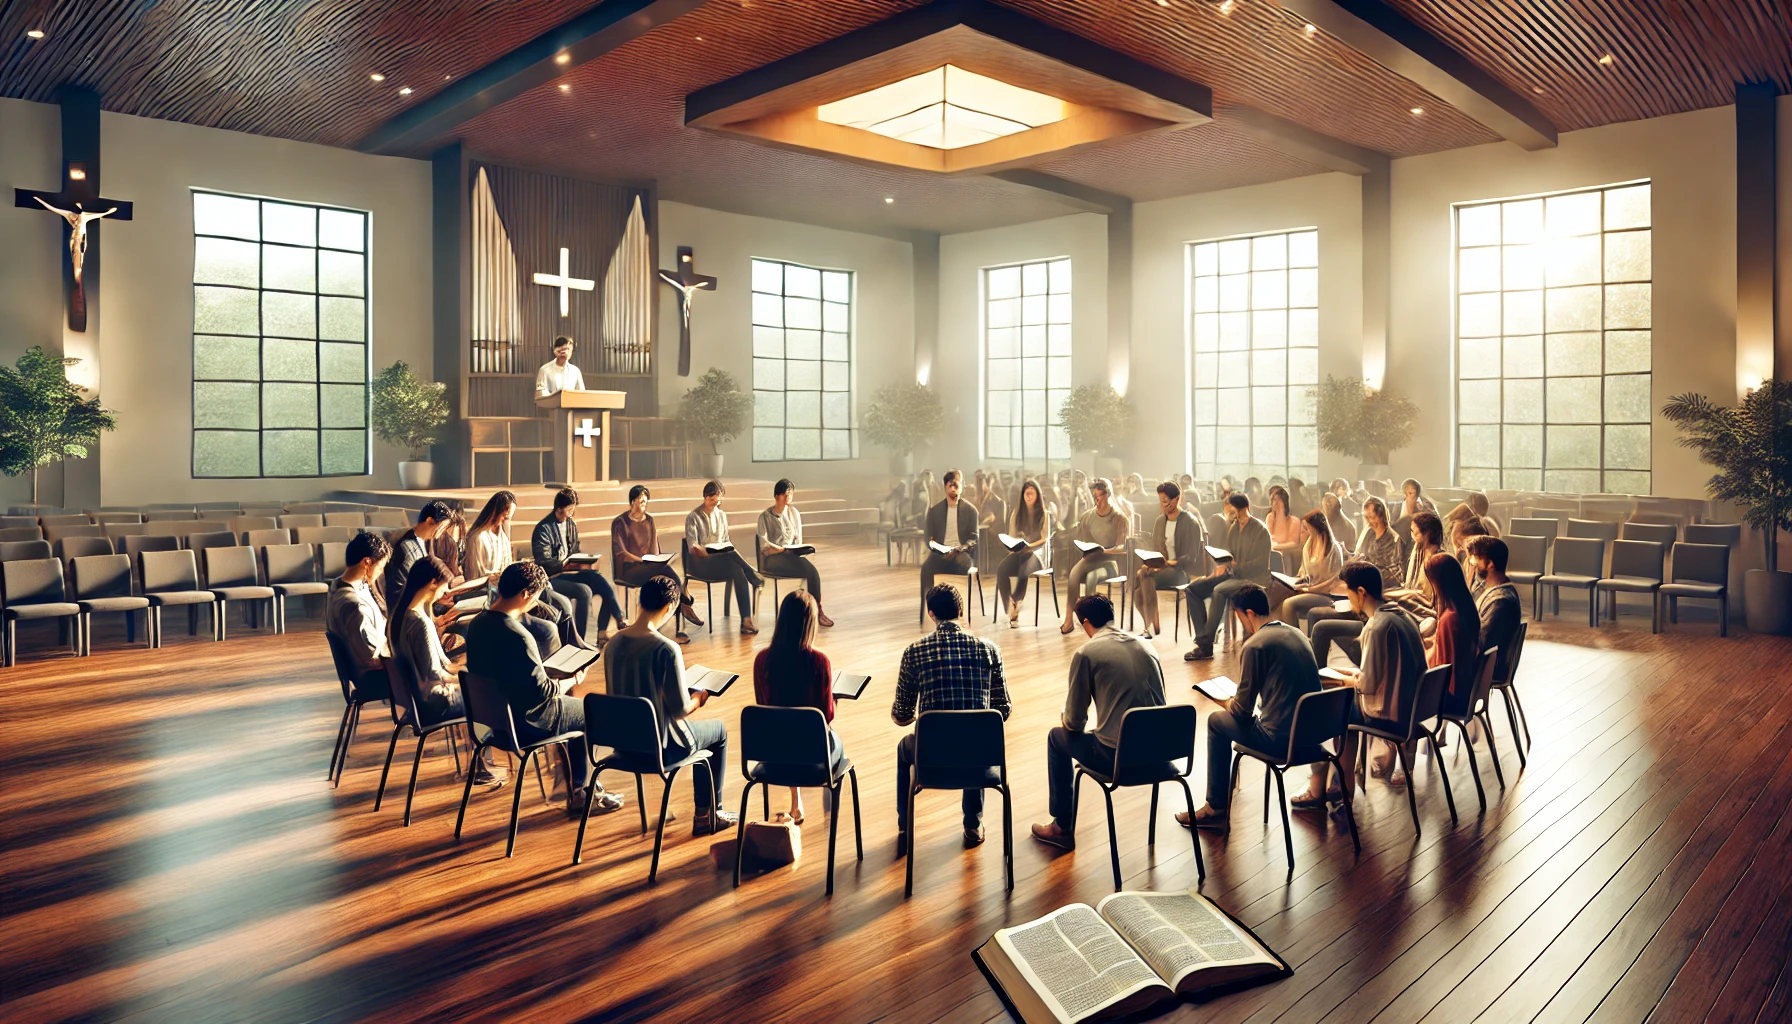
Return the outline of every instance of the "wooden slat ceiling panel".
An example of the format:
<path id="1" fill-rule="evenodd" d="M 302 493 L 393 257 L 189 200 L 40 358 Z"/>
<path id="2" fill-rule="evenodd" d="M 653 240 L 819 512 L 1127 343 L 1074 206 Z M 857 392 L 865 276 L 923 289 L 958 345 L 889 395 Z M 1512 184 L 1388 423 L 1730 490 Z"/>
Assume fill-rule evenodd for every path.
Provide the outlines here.
<path id="1" fill-rule="evenodd" d="M 1145 201 L 1324 173 L 1328 170 L 1268 148 L 1226 121 L 1223 107 L 1215 111 L 1216 120 L 1210 124 L 1109 143 L 1042 162 L 1034 168 L 1078 183 Z"/>
<path id="2" fill-rule="evenodd" d="M 86 85 L 100 92 L 105 110 L 339 146 L 351 145 L 372 128 L 444 86 L 446 76 L 469 72 L 594 6 L 597 0 L 312 0 L 276 3 L 254 0 L 92 0 L 52 3 L 16 1 L 0 4 L 0 95 L 49 103 L 62 83 Z M 23 34 L 40 27 L 47 37 L 33 43 Z M 375 71 L 388 77 L 379 84 L 369 79 Z M 415 91 L 407 98 L 398 95 L 404 85 Z"/>
<path id="3" fill-rule="evenodd" d="M 1453 46 L 1519 94 L 1527 97 L 1563 131 L 1731 104 L 1737 83 L 1774 81 L 1782 92 L 1792 91 L 1792 2 L 1780 0 L 1386 0 L 1410 20 Z M 1598 62 L 1606 53 L 1614 58 L 1607 66 Z"/>

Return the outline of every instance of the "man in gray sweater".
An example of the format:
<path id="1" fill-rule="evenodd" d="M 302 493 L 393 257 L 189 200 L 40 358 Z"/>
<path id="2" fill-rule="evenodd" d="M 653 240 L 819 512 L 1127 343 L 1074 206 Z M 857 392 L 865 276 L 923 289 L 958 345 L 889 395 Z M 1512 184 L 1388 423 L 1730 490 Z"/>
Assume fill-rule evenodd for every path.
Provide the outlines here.
<path id="1" fill-rule="evenodd" d="M 1039 841 L 1068 850 L 1075 847 L 1075 762 L 1108 777 L 1113 773 L 1123 717 L 1132 708 L 1165 705 L 1164 675 L 1155 650 L 1143 638 L 1114 629 L 1114 606 L 1105 595 L 1089 595 L 1078 600 L 1073 612 L 1089 639 L 1072 658 L 1062 726 L 1049 731 L 1047 755 L 1049 804 L 1052 821 L 1032 825 L 1032 834 Z M 1087 732 L 1089 704 L 1094 703 L 1098 726 Z"/>
<path id="2" fill-rule="evenodd" d="M 1229 831 L 1228 812 L 1232 789 L 1231 762 L 1233 741 L 1269 753 L 1287 750 L 1295 707 L 1301 696 L 1321 690 L 1317 665 L 1309 641 L 1298 629 L 1270 618 L 1268 596 L 1260 586 L 1247 583 L 1237 588 L 1231 598 L 1232 608 L 1248 638 L 1240 653 L 1240 676 L 1235 695 L 1227 708 L 1212 713 L 1207 719 L 1207 799 L 1191 821 L 1185 811 L 1175 815 L 1180 824 L 1222 832 Z"/>
<path id="3" fill-rule="evenodd" d="M 1224 510 L 1227 526 L 1224 536 L 1213 541 L 1233 556 L 1231 561 L 1220 563 L 1214 574 L 1193 581 L 1186 590 L 1194 647 L 1183 656 L 1188 661 L 1205 660 L 1213 657 L 1213 640 L 1229 604 L 1244 585 L 1266 587 L 1271 579 L 1268 566 L 1273 543 L 1264 522 L 1250 515 L 1250 499 L 1241 492 L 1227 496 Z M 1214 607 L 1209 613 L 1204 603 L 1210 596 Z"/>

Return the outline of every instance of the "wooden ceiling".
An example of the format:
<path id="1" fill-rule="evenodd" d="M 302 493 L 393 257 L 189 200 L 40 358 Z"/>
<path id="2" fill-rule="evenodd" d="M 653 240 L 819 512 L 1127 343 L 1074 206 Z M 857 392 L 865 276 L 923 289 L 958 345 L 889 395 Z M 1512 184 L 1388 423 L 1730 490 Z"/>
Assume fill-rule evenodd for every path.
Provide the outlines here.
<path id="1" fill-rule="evenodd" d="M 598 5 L 588 0 L 0 0 L 0 95 L 48 102 L 65 81 L 98 89 L 108 110 L 333 145 L 349 146 L 449 84 Z M 738 211 L 875 231 L 960 231 L 1056 216 L 1071 209 L 1045 192 L 991 178 L 953 178 L 841 163 L 822 156 L 773 150 L 684 126 L 684 95 L 912 8 L 922 0 L 713 0 L 409 150 L 414 156 L 459 137 L 473 152 L 514 163 L 627 182 L 657 181 L 664 197 Z M 1304 0 L 1011 0 L 997 3 L 1213 89 L 1215 123 L 1120 141 L 1041 160 L 1032 168 L 1087 188 L 1142 200 L 1317 173 L 1325 168 L 1291 152 L 1229 112 L 1261 112 L 1350 146 L 1395 158 L 1499 140 L 1495 131 L 1329 33 L 1305 31 Z M 1385 0 L 1390 7 L 1568 130 L 1726 104 L 1739 81 L 1772 81 L 1792 92 L 1792 5 L 1785 0 Z M 1375 0 L 1335 0 L 1346 10 Z"/>

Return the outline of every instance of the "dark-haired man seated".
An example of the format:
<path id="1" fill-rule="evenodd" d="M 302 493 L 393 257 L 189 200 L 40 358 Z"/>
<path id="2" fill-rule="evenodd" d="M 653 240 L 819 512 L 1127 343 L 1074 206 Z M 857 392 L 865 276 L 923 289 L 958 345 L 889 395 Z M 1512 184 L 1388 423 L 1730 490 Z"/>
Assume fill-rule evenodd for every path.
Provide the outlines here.
<path id="1" fill-rule="evenodd" d="M 1183 656 L 1188 661 L 1211 659 L 1213 652 L 1213 641 L 1225 617 L 1228 602 L 1248 584 L 1263 588 L 1270 583 L 1269 568 L 1272 540 L 1265 524 L 1250 514 L 1251 503 L 1244 493 L 1233 493 L 1226 498 L 1223 510 L 1226 524 L 1224 533 L 1210 542 L 1221 546 L 1233 556 L 1231 561 L 1220 564 L 1214 573 L 1192 581 L 1186 592 L 1194 647 Z M 1213 606 L 1210 612 L 1205 603 L 1210 597 Z"/>
<path id="2" fill-rule="evenodd" d="M 581 647 L 601 646 L 613 620 L 619 627 L 623 621 L 623 613 L 612 585 L 595 567 L 568 569 L 567 560 L 582 551 L 574 512 L 580 503 L 578 492 L 570 487 L 562 487 L 555 494 L 552 511 L 537 524 L 531 534 L 531 550 L 534 560 L 548 572 L 552 590 L 566 598 L 572 605 L 574 631 Z M 598 607 L 596 633 L 587 638 L 593 603 Z"/>
<path id="3" fill-rule="evenodd" d="M 357 673 L 356 686 L 361 693 L 376 699 L 389 699 L 390 689 L 385 660 L 389 653 L 387 620 L 382 602 L 373 588 L 379 585 L 392 553 L 392 547 L 383 535 L 361 531 L 347 544 L 345 572 L 331 583 L 326 605 L 326 630 L 347 648 Z"/>

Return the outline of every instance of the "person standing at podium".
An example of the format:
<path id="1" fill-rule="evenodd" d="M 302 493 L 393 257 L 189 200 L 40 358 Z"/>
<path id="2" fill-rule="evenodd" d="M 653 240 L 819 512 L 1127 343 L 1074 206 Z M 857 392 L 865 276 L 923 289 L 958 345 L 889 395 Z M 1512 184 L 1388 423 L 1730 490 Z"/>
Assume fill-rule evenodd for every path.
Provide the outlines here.
<path id="1" fill-rule="evenodd" d="M 584 391 L 586 387 L 580 369 L 570 361 L 574 343 L 569 336 L 557 336 L 553 343 L 553 360 L 541 366 L 538 371 L 534 395 L 538 398 L 546 397 L 563 390 Z"/>

